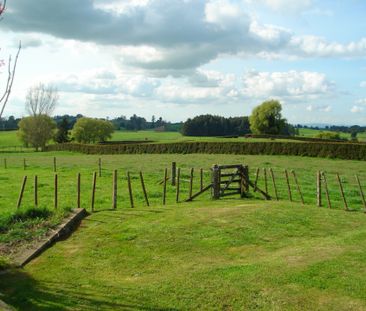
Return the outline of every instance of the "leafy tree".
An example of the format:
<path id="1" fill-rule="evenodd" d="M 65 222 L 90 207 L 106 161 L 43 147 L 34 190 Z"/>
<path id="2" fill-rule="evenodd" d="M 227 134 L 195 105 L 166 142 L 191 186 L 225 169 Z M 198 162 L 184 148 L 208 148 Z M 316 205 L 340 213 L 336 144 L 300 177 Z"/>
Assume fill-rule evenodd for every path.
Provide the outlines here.
<path id="1" fill-rule="evenodd" d="M 207 115 L 200 115 L 192 119 L 188 119 L 183 125 L 182 131 L 183 135 L 190 136 L 220 136 L 239 135 L 243 135 L 249 133 L 249 124 L 248 117 L 243 117 L 227 118 L 219 116 Z"/>
<path id="2" fill-rule="evenodd" d="M 332 140 L 341 140 L 340 134 L 336 132 L 331 132 L 327 131 L 325 132 L 321 131 L 321 132 L 315 135 L 314 137 L 317 138 Z"/>
<path id="3" fill-rule="evenodd" d="M 101 142 L 105 141 L 110 138 L 114 130 L 113 124 L 111 122 L 104 120 L 83 117 L 83 118 L 78 119 L 73 128 L 72 133 L 73 138 L 78 142 L 83 143 L 90 143 Z"/>
<path id="4" fill-rule="evenodd" d="M 263 102 L 260 106 L 255 107 L 250 118 L 250 128 L 253 134 L 269 134 L 274 135 L 283 134 L 283 132 L 286 127 L 286 120 L 282 118 L 281 112 L 282 108 L 280 103 L 276 100 L 271 100 Z"/>
<path id="5" fill-rule="evenodd" d="M 54 136 L 54 131 L 56 127 L 56 123 L 49 116 L 45 115 L 39 115 L 35 116 L 31 116 L 25 117 L 19 122 L 19 127 L 18 134 L 22 142 L 27 146 L 32 146 L 38 151 L 39 149 L 43 150 L 50 139 L 51 140 Z"/>
<path id="6" fill-rule="evenodd" d="M 66 117 L 64 117 L 61 122 L 57 124 L 57 132 L 55 136 L 55 141 L 58 143 L 65 143 L 69 141 L 69 133 L 68 131 L 69 127 L 69 123 Z"/>

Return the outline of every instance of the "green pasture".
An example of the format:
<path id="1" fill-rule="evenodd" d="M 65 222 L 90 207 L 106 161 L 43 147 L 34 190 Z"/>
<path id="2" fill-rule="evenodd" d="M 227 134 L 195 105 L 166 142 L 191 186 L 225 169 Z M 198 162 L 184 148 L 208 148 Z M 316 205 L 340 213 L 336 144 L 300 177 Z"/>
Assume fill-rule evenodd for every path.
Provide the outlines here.
<path id="1" fill-rule="evenodd" d="M 196 154 L 130 155 L 88 155 L 64 152 L 44 153 L 0 153 L 0 269 L 12 261 L 5 249 L 43 236 L 48 229 L 55 227 L 65 213 L 76 206 L 76 174 L 81 173 L 81 206 L 91 212 L 92 174 L 98 171 L 99 157 L 102 164 L 101 177 L 97 177 L 95 210 L 69 239 L 58 243 L 21 270 L 13 269 L 0 275 L 0 298 L 19 310 L 273 310 L 366 310 L 366 295 L 364 291 L 366 276 L 363 266 L 366 255 L 366 221 L 354 174 L 359 176 L 366 194 L 366 167 L 362 161 L 349 161 L 332 159 L 299 157 Z M 203 168 L 203 185 L 210 183 L 210 167 L 214 164 L 244 164 L 249 166 L 251 180 L 255 180 L 256 170 L 260 168 L 258 187 L 265 189 L 263 168 L 267 168 L 267 185 L 269 193 L 275 197 L 269 168 L 273 168 L 280 200 L 265 201 L 259 194 L 252 191 L 249 199 L 234 197 L 212 202 L 209 191 L 191 203 L 175 203 L 176 188 L 167 182 L 167 204 L 162 206 L 164 168 L 169 168 L 174 160 L 181 169 L 181 202 L 188 198 L 190 169 L 194 168 L 194 193 L 199 190 L 199 170 Z M 328 179 L 332 209 L 328 209 L 324 192 L 322 208 L 316 207 L 316 174 L 318 170 L 326 171 Z M 115 169 L 118 173 L 118 201 L 116 210 L 112 210 L 112 174 Z M 58 193 L 58 208 L 54 214 L 54 181 L 53 160 L 56 156 L 59 188 Z M 340 174 L 349 206 L 355 212 L 345 212 L 335 173 Z M 143 172 L 151 207 L 146 207 L 139 177 L 139 171 Z M 28 178 L 21 207 L 17 211 L 16 204 L 23 176 Z M 135 208 L 130 208 L 126 172 L 131 173 L 134 204 Z M 306 205 L 301 204 L 291 171 L 295 170 Z M 39 195 L 39 206 L 34 208 L 34 195 L 33 180 L 38 175 Z M 290 203 L 284 170 L 289 172 L 290 184 L 294 202 Z"/>
<path id="2" fill-rule="evenodd" d="M 79 230 L 67 240 L 57 244 L 21 270 L 13 270 L 0 276 L 0 290 L 2 299 L 19 310 L 362 310 L 366 309 L 366 273 L 364 267 L 366 255 L 366 217 L 361 214 L 298 205 L 289 203 L 226 200 L 218 202 L 200 202 L 178 206 L 172 205 L 151 208 L 121 209 L 96 213 L 84 220 Z"/>

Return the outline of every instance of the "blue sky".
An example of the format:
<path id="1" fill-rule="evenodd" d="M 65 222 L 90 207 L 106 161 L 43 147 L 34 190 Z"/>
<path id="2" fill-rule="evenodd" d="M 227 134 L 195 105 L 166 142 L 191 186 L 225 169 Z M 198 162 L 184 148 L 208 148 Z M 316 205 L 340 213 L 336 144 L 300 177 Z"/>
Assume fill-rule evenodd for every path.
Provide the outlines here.
<path id="1" fill-rule="evenodd" d="M 255 106 L 268 99 L 277 99 L 283 104 L 283 114 L 291 123 L 366 124 L 366 18 L 366 2 L 361 0 L 302 0 L 93 0 L 39 0 L 35 3 L 28 0 L 8 0 L 8 9 L 0 25 L 0 59 L 7 59 L 9 53 L 15 55 L 17 42 L 21 40 L 23 45 L 14 87 L 5 115 L 25 116 L 24 102 L 27 90 L 40 82 L 54 85 L 59 89 L 60 101 L 54 114 L 82 114 L 94 117 L 130 116 L 134 113 L 151 119 L 152 114 L 173 121 L 183 121 L 189 117 L 206 113 L 228 116 L 249 115 Z M 6 71 L 1 67 L 0 86 L 4 85 Z"/>

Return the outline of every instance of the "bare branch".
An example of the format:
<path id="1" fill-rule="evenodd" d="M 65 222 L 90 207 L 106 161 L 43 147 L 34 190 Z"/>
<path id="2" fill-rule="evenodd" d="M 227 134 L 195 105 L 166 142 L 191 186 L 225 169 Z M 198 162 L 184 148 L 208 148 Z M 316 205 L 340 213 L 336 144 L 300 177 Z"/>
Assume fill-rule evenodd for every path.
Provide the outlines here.
<path id="1" fill-rule="evenodd" d="M 34 116 L 43 115 L 51 115 L 55 108 L 58 102 L 59 97 L 57 89 L 51 85 L 46 85 L 40 82 L 40 84 L 29 89 L 26 98 L 26 109 L 30 115 Z"/>
<path id="2" fill-rule="evenodd" d="M 6 8 L 6 4 L 7 0 L 5 0 L 1 3 L 0 4 L 0 16 L 5 12 Z"/>
<path id="3" fill-rule="evenodd" d="M 8 77 L 5 89 L 0 99 L 0 104 L 1 108 L 0 115 L 0 120 L 2 116 L 6 105 L 8 101 L 12 88 L 14 80 L 17 65 L 20 52 L 21 48 L 21 42 L 19 42 L 19 45 L 17 53 L 12 67 L 12 60 L 11 56 L 9 56 L 8 69 Z M 5 3 L 6 5 L 6 1 L 4 1 L 4 4 L 2 8 L 5 8 L 4 7 Z M 3 9 L 2 10 L 1 12 L 3 12 Z"/>

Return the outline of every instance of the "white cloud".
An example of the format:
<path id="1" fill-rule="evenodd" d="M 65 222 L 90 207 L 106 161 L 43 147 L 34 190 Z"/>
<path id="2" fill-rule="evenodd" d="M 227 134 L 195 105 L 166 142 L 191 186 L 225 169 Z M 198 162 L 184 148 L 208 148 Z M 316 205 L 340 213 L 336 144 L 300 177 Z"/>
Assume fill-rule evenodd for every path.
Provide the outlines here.
<path id="1" fill-rule="evenodd" d="M 364 109 L 365 108 L 360 106 L 354 105 L 351 109 L 350 111 L 353 113 L 359 113 L 363 111 Z"/>
<path id="2" fill-rule="evenodd" d="M 299 12 L 309 8 L 312 6 L 313 2 L 312 0 L 247 0 L 247 2 L 252 3 L 260 3 L 266 6 L 275 11 L 280 12 L 286 13 L 290 11 L 294 12 Z"/>
<path id="3" fill-rule="evenodd" d="M 316 105 L 310 104 L 312 105 L 308 105 L 306 108 L 307 111 L 312 112 L 318 111 L 321 112 L 331 112 L 332 108 L 330 105 Z"/>
<path id="4" fill-rule="evenodd" d="M 301 72 L 296 71 L 280 72 L 268 72 L 248 71 L 243 78 L 243 94 L 249 97 L 263 98 L 270 97 L 287 98 L 293 100 L 299 100 L 314 99 L 331 96 L 334 92 L 334 84 L 328 81 L 324 74 L 316 72 L 309 72 L 305 71 Z"/>
<path id="5" fill-rule="evenodd" d="M 357 105 L 366 105 L 366 98 L 362 98 L 364 99 L 358 99 L 356 102 Z"/>
<path id="6" fill-rule="evenodd" d="M 315 36 L 295 36 L 290 39 L 289 45 L 289 49 L 293 49 L 293 53 L 300 56 L 313 57 L 342 57 L 346 58 L 359 57 L 366 57 L 366 38 L 363 38 L 356 42 L 351 42 L 347 44 L 343 44 L 336 42 L 329 42 L 324 38 L 319 37 Z"/>

